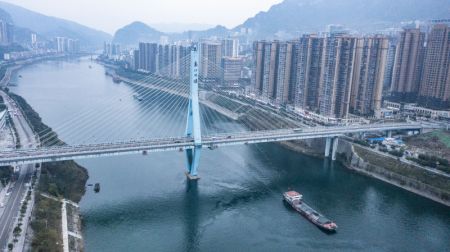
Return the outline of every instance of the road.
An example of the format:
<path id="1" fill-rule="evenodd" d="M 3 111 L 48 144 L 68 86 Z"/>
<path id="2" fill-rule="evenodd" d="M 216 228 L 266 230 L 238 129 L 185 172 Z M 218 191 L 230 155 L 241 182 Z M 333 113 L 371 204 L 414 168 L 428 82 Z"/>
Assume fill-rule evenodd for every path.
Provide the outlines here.
<path id="1" fill-rule="evenodd" d="M 3 213 L 0 217 L 0 248 L 4 249 L 7 246 L 9 237 L 12 233 L 15 218 L 18 217 L 21 206 L 21 201 L 27 190 L 26 184 L 29 183 L 34 169 L 34 164 L 21 165 L 19 177 L 12 189 L 9 199 L 5 204 Z M 2 96 L 9 111 L 14 111 L 11 116 L 18 134 L 22 148 L 33 148 L 37 146 L 33 131 L 32 130 L 25 119 L 21 111 L 10 97 L 2 91 L 0 91 L 0 96 Z M 27 227 L 22 227 L 24 233 Z"/>
<path id="2" fill-rule="evenodd" d="M 231 134 L 221 134 L 210 136 L 202 137 L 202 143 L 195 143 L 193 138 L 185 137 L 155 139 L 135 141 L 131 140 L 126 142 L 93 144 L 74 146 L 60 146 L 9 151 L 0 152 L 0 165 L 19 164 L 23 164 L 56 161 L 119 155 L 166 151 L 190 149 L 202 144 L 202 147 L 215 149 L 217 147 L 233 145 L 275 142 L 342 136 L 349 133 L 398 130 L 417 130 L 422 128 L 422 124 L 404 123 L 381 124 L 358 125 L 343 127 L 319 127 L 300 129 L 290 129 L 235 133 Z"/>

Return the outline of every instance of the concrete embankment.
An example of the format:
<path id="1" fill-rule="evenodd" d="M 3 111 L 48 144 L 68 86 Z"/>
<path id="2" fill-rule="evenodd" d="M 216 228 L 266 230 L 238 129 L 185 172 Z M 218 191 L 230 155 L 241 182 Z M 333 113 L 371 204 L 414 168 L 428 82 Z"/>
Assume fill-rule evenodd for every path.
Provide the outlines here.
<path id="1" fill-rule="evenodd" d="M 370 176 L 415 193 L 422 196 L 444 204 L 450 206 L 450 183 L 448 178 L 440 176 L 415 165 L 404 163 L 392 157 L 380 155 L 373 151 L 346 141 L 339 141 L 338 150 L 338 161 L 348 168 L 365 175 Z M 301 127 L 301 123 L 294 122 L 279 115 L 222 95 L 211 92 L 205 92 L 202 96 L 203 104 L 227 117 L 240 123 L 251 130 L 266 130 Z M 310 139 L 296 141 L 284 142 L 278 143 L 282 146 L 297 152 L 316 157 L 323 158 L 325 147 L 325 139 Z M 171 92 L 170 90 L 162 90 L 164 91 Z"/>
<path id="2" fill-rule="evenodd" d="M 437 174 L 418 166 L 402 162 L 393 157 L 379 154 L 371 150 L 342 139 L 339 143 L 337 151 L 338 155 L 338 162 L 340 162 L 346 167 L 357 172 L 386 182 L 445 205 L 450 206 L 450 182 L 448 177 Z M 284 142 L 280 143 L 282 146 L 297 152 L 312 156 L 324 158 L 325 139 L 312 139 L 306 140 Z M 267 113 L 260 117 L 256 115 L 249 115 L 253 111 L 248 111 L 240 116 L 239 121 L 248 127 L 252 130 L 262 130 L 267 129 L 274 123 L 280 124 L 280 117 L 274 117 L 272 121 L 267 119 L 270 113 Z M 222 100 L 221 105 L 227 105 Z"/>
<path id="3" fill-rule="evenodd" d="M 373 177 L 440 203 L 450 206 L 450 182 L 447 176 L 432 172 L 419 166 L 405 163 L 393 157 L 380 154 L 344 140 L 341 140 L 338 149 L 338 160 L 348 168 L 355 171 L 368 176 Z"/>

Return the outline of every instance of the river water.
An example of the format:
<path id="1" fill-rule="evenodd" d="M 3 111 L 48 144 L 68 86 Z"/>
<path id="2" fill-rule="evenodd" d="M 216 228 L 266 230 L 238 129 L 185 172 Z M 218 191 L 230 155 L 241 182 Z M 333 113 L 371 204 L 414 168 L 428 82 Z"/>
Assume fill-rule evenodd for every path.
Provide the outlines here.
<path id="1" fill-rule="evenodd" d="M 89 183 L 101 183 L 101 191 L 97 194 L 89 187 L 81 203 L 86 251 L 291 251 L 318 250 L 417 251 L 450 251 L 450 208 L 441 205 L 385 183 L 352 172 L 338 164 L 292 152 L 274 144 L 229 147 L 203 151 L 199 171 L 201 178 L 197 183 L 187 183 L 184 173 L 184 154 L 178 152 L 152 153 L 147 156 L 136 155 L 82 160 L 78 162 L 89 170 Z M 172 132 L 181 133 L 185 125 L 178 120 L 185 115 L 183 106 L 169 114 L 155 106 L 151 114 L 159 114 L 158 124 L 146 112 L 145 105 L 132 97 L 136 90 L 124 84 L 115 84 L 104 72 L 105 68 L 87 59 L 80 60 L 51 61 L 29 66 L 20 71 L 21 78 L 17 78 L 18 86 L 10 88 L 25 98 L 40 114 L 44 122 L 55 129 L 63 140 L 69 143 L 82 143 L 97 139 L 101 141 L 122 140 L 128 137 L 150 136 L 170 126 Z M 339 225 L 338 233 L 330 235 L 323 232 L 283 204 L 281 194 L 289 188 L 297 190 L 304 194 L 305 201 Z M 213 128 L 217 130 L 233 123 L 217 115 L 215 122 L 203 126 L 209 130 Z M 71 118 L 91 108 L 94 114 L 90 122 L 70 121 Z M 118 114 L 112 114 L 105 123 L 97 123 L 98 118 L 112 109 Z M 157 104 L 160 100 L 154 98 L 153 103 Z"/>

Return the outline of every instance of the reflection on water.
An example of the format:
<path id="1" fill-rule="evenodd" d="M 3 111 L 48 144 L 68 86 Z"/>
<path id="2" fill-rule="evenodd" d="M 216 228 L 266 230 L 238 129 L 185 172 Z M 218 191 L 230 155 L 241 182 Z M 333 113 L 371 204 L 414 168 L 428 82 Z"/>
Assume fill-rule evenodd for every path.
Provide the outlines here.
<path id="1" fill-rule="evenodd" d="M 194 181 L 186 180 L 186 191 L 184 197 L 184 203 L 185 225 L 184 230 L 185 228 L 185 245 L 186 251 L 198 251 L 199 247 L 199 229 L 198 231 L 199 225 L 199 206 L 200 204 L 198 188 L 198 181 L 196 180 Z"/>
<path id="2" fill-rule="evenodd" d="M 328 250 L 411 251 L 450 251 L 450 212 L 448 208 L 377 180 L 360 175 L 330 161 L 308 157 L 285 149 L 275 144 L 254 145 L 229 147 L 203 151 L 200 164 L 200 180 L 191 184 L 186 182 L 184 153 L 173 152 L 83 160 L 78 162 L 89 169 L 89 183 L 101 182 L 102 188 L 101 193 L 95 195 L 90 189 L 80 203 L 85 225 L 84 232 L 86 251 L 271 251 Z M 160 123 L 149 121 L 149 115 L 132 96 L 135 90 L 125 84 L 115 85 L 110 78 L 105 76 L 103 67 L 87 60 L 76 62 L 47 62 L 26 68 L 13 91 L 23 95 L 49 125 L 55 128 L 74 113 L 85 108 L 97 108 L 99 113 L 112 108 L 127 115 L 111 117 L 108 124 L 96 125 L 94 120 L 90 122 L 72 122 L 71 127 L 75 129 L 85 128 L 83 132 L 64 131 L 58 132 L 66 142 L 86 142 L 92 132 L 115 136 L 110 141 L 123 139 L 135 133 L 135 127 L 141 130 L 140 135 L 149 136 L 164 128 L 182 132 L 185 123 L 178 120 L 186 115 L 182 109 L 172 114 L 163 113 L 156 99 L 153 112 L 161 117 Z M 282 202 L 282 193 L 290 187 L 301 192 L 307 203 L 340 225 L 336 235 L 327 236 L 298 214 L 285 207 Z M 216 115 L 216 120 L 204 123 L 204 130 L 220 130 L 224 124 L 234 124 L 225 118 Z M 118 100 L 106 108 L 102 101 L 105 96 L 114 97 Z M 89 63 L 94 66 L 91 71 L 88 67 Z"/>

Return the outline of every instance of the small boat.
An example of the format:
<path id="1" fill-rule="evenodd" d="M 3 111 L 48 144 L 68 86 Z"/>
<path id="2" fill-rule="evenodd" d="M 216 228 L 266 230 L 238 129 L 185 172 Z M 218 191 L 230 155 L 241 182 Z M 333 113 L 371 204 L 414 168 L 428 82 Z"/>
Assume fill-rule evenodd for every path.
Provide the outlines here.
<path id="1" fill-rule="evenodd" d="M 100 190 L 100 184 L 98 183 L 96 183 L 94 187 L 94 190 L 97 194 Z"/>
<path id="2" fill-rule="evenodd" d="M 89 69 L 92 69 L 92 67 L 93 66 L 89 65 Z"/>
<path id="3" fill-rule="evenodd" d="M 113 78 L 113 82 L 116 83 L 121 83 L 122 80 L 116 75 L 114 75 Z"/>
<path id="4" fill-rule="evenodd" d="M 17 76 L 20 78 L 22 78 L 22 75 Z"/>
<path id="5" fill-rule="evenodd" d="M 143 100 L 142 96 L 136 93 L 136 94 L 133 95 L 133 96 L 136 100 L 141 101 Z"/>
<path id="6" fill-rule="evenodd" d="M 144 156 L 148 154 L 148 153 L 145 149 L 142 153 Z"/>
<path id="7" fill-rule="evenodd" d="M 303 201 L 303 195 L 295 191 L 288 191 L 283 194 L 284 200 L 298 212 L 306 218 L 311 222 L 321 229 L 327 232 L 336 232 L 338 226 L 335 223 L 313 209 Z"/>
<path id="8" fill-rule="evenodd" d="M 94 185 L 92 184 L 88 184 L 89 185 L 86 185 L 90 187 Z"/>

